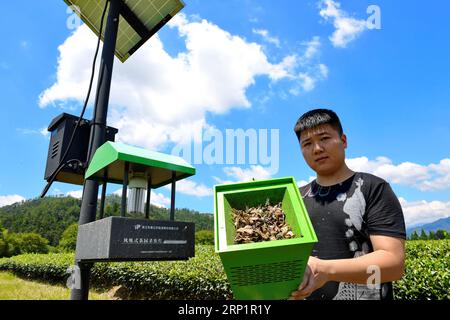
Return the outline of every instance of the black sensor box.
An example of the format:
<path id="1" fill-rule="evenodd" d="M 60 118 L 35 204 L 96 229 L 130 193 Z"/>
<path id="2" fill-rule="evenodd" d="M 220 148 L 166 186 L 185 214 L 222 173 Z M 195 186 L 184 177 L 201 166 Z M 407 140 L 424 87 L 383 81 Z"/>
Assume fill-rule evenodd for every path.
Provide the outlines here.
<path id="1" fill-rule="evenodd" d="M 64 113 L 53 119 L 47 130 L 51 133 L 50 142 L 45 173 L 45 180 L 49 181 L 51 176 L 59 166 L 68 147 L 72 135 L 75 129 L 79 117 Z M 82 163 L 86 163 L 88 150 L 91 127 L 91 120 L 82 119 L 75 135 L 71 149 L 65 159 L 65 162 L 73 159 L 78 160 Z M 84 176 L 85 170 L 83 166 L 76 165 L 71 167 L 67 166 L 63 168 L 57 176 L 55 181 L 64 182 L 78 185 L 82 185 L 84 181 Z M 111 127 L 106 127 L 106 141 L 114 141 L 118 130 Z"/>

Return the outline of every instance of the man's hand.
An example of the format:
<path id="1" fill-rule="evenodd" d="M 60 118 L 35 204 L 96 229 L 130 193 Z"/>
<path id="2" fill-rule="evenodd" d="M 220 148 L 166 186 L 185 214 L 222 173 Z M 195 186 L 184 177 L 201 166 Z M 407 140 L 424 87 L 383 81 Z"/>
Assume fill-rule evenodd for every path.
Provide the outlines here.
<path id="1" fill-rule="evenodd" d="M 361 284 L 367 284 L 368 279 L 371 275 L 368 271 L 370 267 L 377 266 L 380 270 L 380 283 L 390 282 L 400 279 L 404 273 L 405 245 L 403 239 L 386 236 L 376 235 L 371 235 L 370 238 L 375 251 L 355 258 L 332 260 L 322 260 L 314 257 L 310 257 L 305 272 L 303 281 L 296 292 L 295 290 L 289 299 L 304 299 L 309 296 L 316 290 L 320 288 L 329 281 L 340 282 L 345 282 Z"/>
<path id="2" fill-rule="evenodd" d="M 328 276 L 321 267 L 324 261 L 314 257 L 310 257 L 307 265 L 305 271 L 302 283 L 300 285 L 297 291 L 294 291 L 289 299 L 290 300 L 302 300 L 309 296 L 316 290 L 322 287 L 326 283 L 328 282 Z"/>

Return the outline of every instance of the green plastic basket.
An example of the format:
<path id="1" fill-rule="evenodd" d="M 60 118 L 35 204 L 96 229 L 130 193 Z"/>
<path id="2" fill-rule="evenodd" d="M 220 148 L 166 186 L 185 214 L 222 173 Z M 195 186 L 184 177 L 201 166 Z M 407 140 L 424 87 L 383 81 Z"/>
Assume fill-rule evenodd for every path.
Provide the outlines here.
<path id="1" fill-rule="evenodd" d="M 297 186 L 294 177 L 215 186 L 215 214 L 214 218 L 215 230 L 215 251 L 220 256 L 235 299 L 242 300 L 278 300 L 287 299 L 293 291 L 297 289 L 302 280 L 307 262 L 317 238 Z M 265 204 L 268 198 L 273 205 L 282 201 L 282 208 L 286 215 L 286 221 L 293 230 L 295 237 L 291 239 L 269 241 L 245 244 L 234 244 L 235 230 L 231 213 L 231 208 L 242 209 Z"/>

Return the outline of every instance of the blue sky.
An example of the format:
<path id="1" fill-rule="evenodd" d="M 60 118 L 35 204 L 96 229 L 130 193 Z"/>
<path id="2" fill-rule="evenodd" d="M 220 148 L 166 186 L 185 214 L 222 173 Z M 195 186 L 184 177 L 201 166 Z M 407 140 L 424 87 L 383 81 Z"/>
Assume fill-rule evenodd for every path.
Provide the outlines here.
<path id="1" fill-rule="evenodd" d="M 447 1 L 417 2 L 380 0 L 376 1 L 309 1 L 287 0 L 281 1 L 257 0 L 187 0 L 183 12 L 124 64 L 116 60 L 108 123 L 119 128 L 119 138 L 122 142 L 170 154 L 175 146 L 188 143 L 189 132 L 213 133 L 210 140 L 204 140 L 202 146 L 219 147 L 218 137 L 226 137 L 226 130 L 242 129 L 257 133 L 262 129 L 278 134 L 279 139 L 273 140 L 280 162 L 276 168 L 263 162 L 249 163 L 250 146 L 246 148 L 246 163 L 194 163 L 198 174 L 181 185 L 177 197 L 177 207 L 185 207 L 204 212 L 213 212 L 212 186 L 221 182 L 242 181 L 251 177 L 261 179 L 273 177 L 294 176 L 301 185 L 315 175 L 305 164 L 292 129 L 299 116 L 312 108 L 329 107 L 339 114 L 349 141 L 347 161 L 352 169 L 375 173 L 390 182 L 401 201 L 408 226 L 450 216 L 450 125 L 450 44 L 448 38 L 450 5 Z M 1 111 L 0 206 L 24 199 L 36 198 L 44 186 L 43 178 L 49 141 L 44 129 L 62 111 L 78 115 L 86 92 L 90 66 L 95 48 L 95 35 L 83 25 L 77 29 L 69 28 L 67 22 L 71 14 L 62 0 L 37 2 L 19 0 L 14 2 L 2 1 L 0 10 L 7 13 L 0 22 L 2 49 L 0 53 L 0 85 L 3 101 Z M 55 183 L 49 194 L 69 194 L 79 196 L 80 187 Z M 155 190 L 155 204 L 169 206 L 170 189 Z M 367 12 L 369 5 L 377 5 L 380 20 L 372 20 L 374 11 Z M 108 187 L 108 192 L 116 192 L 121 186 Z M 90 107 L 86 117 L 93 115 Z"/>

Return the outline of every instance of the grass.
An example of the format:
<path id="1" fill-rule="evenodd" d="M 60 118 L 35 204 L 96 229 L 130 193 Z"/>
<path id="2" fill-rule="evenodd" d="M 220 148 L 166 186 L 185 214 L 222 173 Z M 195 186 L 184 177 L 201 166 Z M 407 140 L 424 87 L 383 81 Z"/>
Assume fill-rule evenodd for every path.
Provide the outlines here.
<path id="1" fill-rule="evenodd" d="M 63 286 L 45 284 L 40 282 L 25 280 L 17 277 L 9 272 L 0 272 L 0 300 L 70 300 L 70 289 Z M 90 291 L 89 298 L 91 300 L 111 300 L 107 292 L 101 293 Z"/>

